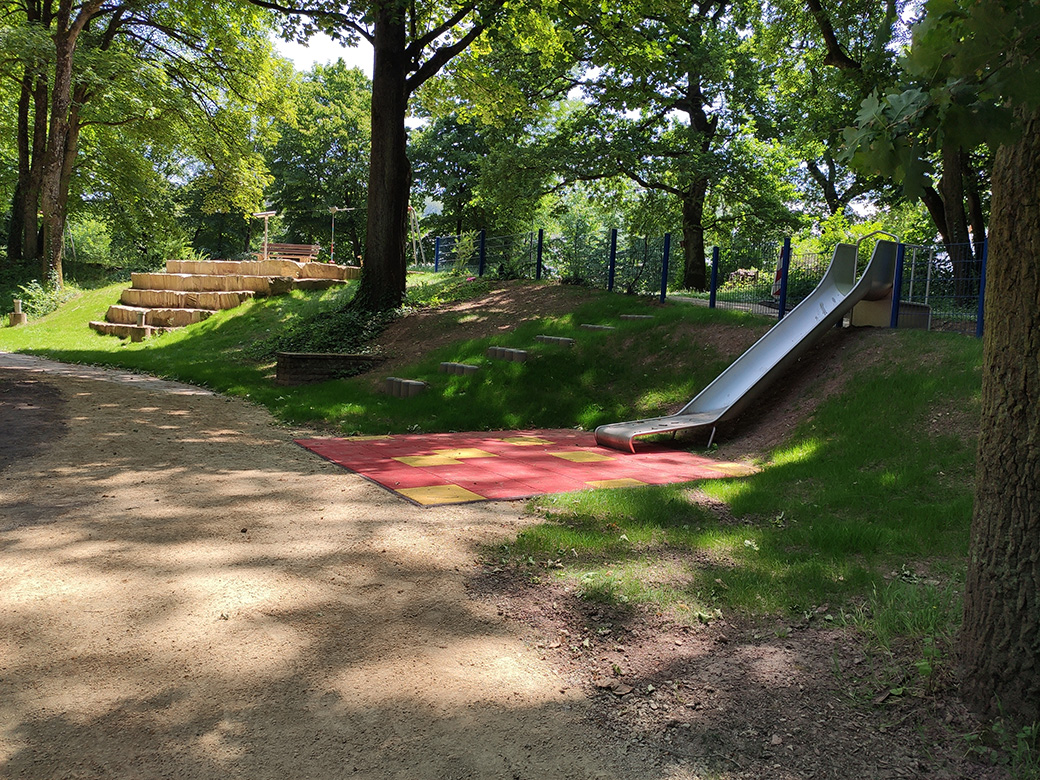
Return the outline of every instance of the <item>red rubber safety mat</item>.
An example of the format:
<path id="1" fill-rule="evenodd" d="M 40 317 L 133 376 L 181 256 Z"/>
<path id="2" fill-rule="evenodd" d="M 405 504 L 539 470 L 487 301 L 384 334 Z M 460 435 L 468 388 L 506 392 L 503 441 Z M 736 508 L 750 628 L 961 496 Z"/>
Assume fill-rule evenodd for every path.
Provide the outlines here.
<path id="1" fill-rule="evenodd" d="M 426 506 L 487 500 L 510 500 L 585 489 L 667 484 L 701 479 L 743 476 L 755 470 L 747 464 L 719 462 L 660 444 L 639 444 L 635 453 L 621 452 L 597 446 L 592 432 L 565 430 L 528 430 L 468 433 L 416 434 L 361 437 L 297 439 L 295 443 L 392 491 L 417 504 Z"/>

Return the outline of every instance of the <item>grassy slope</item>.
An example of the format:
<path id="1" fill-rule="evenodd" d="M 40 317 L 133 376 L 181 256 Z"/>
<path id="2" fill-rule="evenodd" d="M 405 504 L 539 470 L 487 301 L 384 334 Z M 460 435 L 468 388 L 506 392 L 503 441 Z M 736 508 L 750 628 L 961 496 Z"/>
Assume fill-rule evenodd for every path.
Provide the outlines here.
<path id="1" fill-rule="evenodd" d="M 757 476 L 698 485 L 729 510 L 726 518 L 706 511 L 685 486 L 590 492 L 547 497 L 537 502 L 547 521 L 523 533 L 514 545 L 494 553 L 515 565 L 561 577 L 589 597 L 624 603 L 651 602 L 683 619 L 728 608 L 756 614 L 801 615 L 827 601 L 836 606 L 871 603 L 870 621 L 890 620 L 895 633 L 949 634 L 957 620 L 957 598 L 970 520 L 974 438 L 980 380 L 981 345 L 975 340 L 942 334 L 897 332 L 884 335 L 884 358 L 865 367 L 849 356 L 843 369 L 851 376 L 841 392 L 825 400 L 779 449 L 766 455 Z M 430 382 L 431 390 L 416 399 L 392 399 L 374 390 L 372 381 L 362 377 L 289 390 L 270 383 L 271 365 L 247 359 L 243 350 L 288 323 L 345 299 L 350 290 L 255 301 L 190 328 L 136 345 L 91 333 L 84 323 L 101 315 L 120 290 L 115 286 L 87 293 L 57 313 L 25 328 L 0 330 L 0 349 L 29 351 L 67 361 L 116 365 L 201 384 L 264 404 L 284 420 L 326 422 L 348 432 L 582 426 L 658 413 L 691 397 L 734 358 L 705 345 L 707 335 L 721 324 L 762 330 L 762 321 L 743 315 L 688 306 L 653 307 L 644 300 L 593 292 L 573 313 L 522 326 L 494 338 L 463 341 L 436 351 L 402 374 Z M 531 349 L 531 359 L 525 364 L 487 361 L 482 355 L 490 343 Z M 484 370 L 466 378 L 439 374 L 436 367 L 442 360 L 478 363 Z M 577 337 L 580 345 L 571 348 L 533 343 L 536 333 Z M 617 324 L 617 331 L 592 332 L 578 328 L 584 322 Z M 617 314 L 654 312 L 653 321 L 619 321 Z"/>

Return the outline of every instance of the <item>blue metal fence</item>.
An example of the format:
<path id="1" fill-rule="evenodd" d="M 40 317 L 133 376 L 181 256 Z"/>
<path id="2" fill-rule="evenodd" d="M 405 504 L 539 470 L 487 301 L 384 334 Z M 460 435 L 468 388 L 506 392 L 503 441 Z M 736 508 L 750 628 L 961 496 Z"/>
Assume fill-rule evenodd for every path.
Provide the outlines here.
<path id="1" fill-rule="evenodd" d="M 652 237 L 629 235 L 615 229 L 602 232 L 548 235 L 542 230 L 508 236 L 487 236 L 483 231 L 455 236 L 439 237 L 432 240 L 432 271 L 501 278 L 553 279 L 562 283 L 580 285 L 634 294 L 662 295 L 678 281 L 676 272 L 682 265 L 667 262 L 666 252 L 670 252 L 670 236 Z"/>
<path id="2" fill-rule="evenodd" d="M 433 262 L 427 269 L 439 272 L 510 279 L 546 279 L 627 293 L 659 296 L 661 300 L 680 285 L 682 277 L 682 257 L 671 257 L 671 236 L 641 237 L 614 230 L 551 236 L 541 230 L 507 236 L 488 236 L 484 231 L 430 239 Z M 981 334 L 985 269 L 985 244 L 977 248 L 969 245 L 900 245 L 900 271 L 895 282 L 900 295 L 894 297 L 892 325 Z M 712 248 L 711 288 L 705 293 L 683 293 L 684 297 L 702 300 L 711 307 L 743 309 L 781 318 L 815 289 L 830 263 L 830 254 L 792 253 L 789 241 L 760 245 L 736 242 L 728 248 Z"/>
<path id="3" fill-rule="evenodd" d="M 892 327 L 915 327 L 982 335 L 986 248 L 984 243 L 979 248 L 968 245 L 900 245 L 900 262 L 895 285 L 900 294 L 893 296 Z M 740 259 L 744 261 L 725 276 L 720 270 L 724 265 L 725 253 L 713 252 L 712 287 L 705 296 L 709 306 L 742 309 L 780 317 L 803 300 L 821 280 L 830 262 L 829 256 L 814 254 L 792 255 L 784 261 L 784 244 L 760 249 L 757 260 L 744 249 Z"/>

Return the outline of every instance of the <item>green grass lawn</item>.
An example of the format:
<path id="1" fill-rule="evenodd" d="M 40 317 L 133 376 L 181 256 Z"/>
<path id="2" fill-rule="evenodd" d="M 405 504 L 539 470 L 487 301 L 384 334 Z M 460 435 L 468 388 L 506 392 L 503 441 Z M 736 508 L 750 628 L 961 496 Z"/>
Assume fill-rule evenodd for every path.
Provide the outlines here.
<path id="1" fill-rule="evenodd" d="M 843 389 L 823 400 L 778 448 L 760 455 L 758 473 L 748 477 L 687 485 L 587 492 L 543 497 L 531 505 L 544 521 L 521 533 L 514 543 L 487 552 L 497 562 L 542 578 L 558 578 L 585 597 L 626 608 L 644 604 L 686 621 L 709 621 L 726 612 L 784 620 L 844 619 L 866 630 L 881 644 L 901 637 L 940 645 L 956 630 L 971 511 L 975 437 L 981 379 L 981 342 L 951 334 L 900 331 L 880 333 L 881 357 L 868 361 L 845 357 Z M 646 299 L 588 291 L 569 313 L 530 322 L 486 338 L 453 342 L 398 374 L 430 383 L 428 391 L 414 399 L 394 399 L 376 390 L 371 378 L 358 377 L 291 389 L 272 384 L 273 360 L 261 357 L 273 336 L 348 301 L 353 288 L 256 300 L 191 327 L 136 344 L 94 334 L 86 326 L 118 298 L 121 284 L 87 292 L 52 315 L 18 329 L 0 328 L 0 349 L 29 352 L 65 361 L 117 366 L 198 384 L 265 405 L 282 421 L 328 425 L 347 433 L 505 429 L 520 427 L 582 427 L 662 413 L 692 397 L 737 355 L 720 353 L 708 336 L 721 327 L 763 332 L 769 321 L 746 314 L 687 305 L 656 306 Z M 427 277 L 414 287 L 417 305 L 482 293 L 488 286 Z M 490 362 L 483 355 L 490 344 L 530 349 L 527 363 Z M 438 373 L 440 361 L 475 363 L 483 370 L 465 377 Z M 570 348 L 533 341 L 538 334 L 574 337 L 579 343 Z M 725 508 L 724 515 L 706 509 L 694 487 Z M 580 323 L 613 323 L 614 331 L 581 330 Z M 620 313 L 650 313 L 653 320 L 619 320 Z"/>

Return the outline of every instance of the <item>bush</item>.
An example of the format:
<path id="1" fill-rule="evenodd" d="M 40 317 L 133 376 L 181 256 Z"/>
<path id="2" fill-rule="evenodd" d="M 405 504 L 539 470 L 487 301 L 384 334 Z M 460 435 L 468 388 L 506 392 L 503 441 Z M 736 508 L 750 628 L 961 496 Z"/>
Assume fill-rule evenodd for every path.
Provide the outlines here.
<path id="1" fill-rule="evenodd" d="M 368 343 L 383 331 L 398 314 L 394 311 L 372 313 L 349 308 L 348 306 L 319 314 L 288 324 L 282 332 L 256 343 L 248 349 L 249 356 L 260 360 L 272 358 L 280 352 L 365 354 Z"/>
<path id="2" fill-rule="evenodd" d="M 55 311 L 63 304 L 76 297 L 80 292 L 78 288 L 70 284 L 60 285 L 57 274 L 52 272 L 48 279 L 46 284 L 42 284 L 37 280 L 33 280 L 27 284 L 19 286 L 19 297 L 22 302 L 23 312 L 29 316 L 35 318 L 42 317 Z"/>

